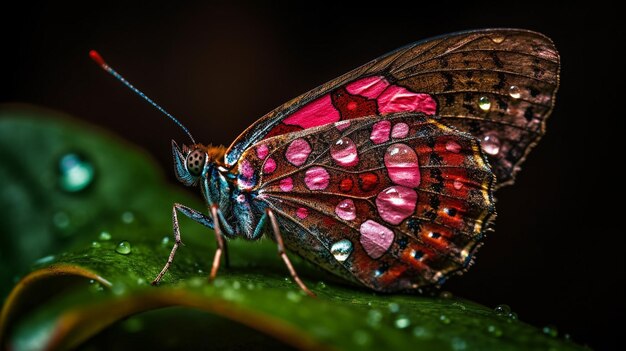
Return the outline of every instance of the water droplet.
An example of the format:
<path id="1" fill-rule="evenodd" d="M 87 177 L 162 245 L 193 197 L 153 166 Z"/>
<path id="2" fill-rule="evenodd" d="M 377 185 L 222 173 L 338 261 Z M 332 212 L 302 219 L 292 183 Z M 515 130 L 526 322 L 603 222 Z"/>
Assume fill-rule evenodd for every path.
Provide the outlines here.
<path id="1" fill-rule="evenodd" d="M 462 147 L 456 142 L 452 140 L 451 140 L 446 143 L 445 148 L 448 151 L 454 153 L 458 153 L 461 151 Z"/>
<path id="2" fill-rule="evenodd" d="M 463 182 L 457 179 L 458 180 L 454 180 L 453 185 L 456 190 L 460 190 L 463 186 Z"/>
<path id="3" fill-rule="evenodd" d="M 347 167 L 353 166 L 357 164 L 359 160 L 358 155 L 356 144 L 350 138 L 346 137 L 342 137 L 330 146 L 330 153 L 332 158 L 336 161 L 338 165 L 342 166 Z"/>
<path id="4" fill-rule="evenodd" d="M 132 223 L 134 221 L 135 217 L 133 213 L 129 211 L 124 211 L 126 212 L 122 213 L 121 218 L 122 222 L 128 224 Z"/>
<path id="5" fill-rule="evenodd" d="M 388 304 L 388 308 L 391 313 L 398 313 L 400 309 L 400 306 L 396 303 L 393 302 Z"/>
<path id="6" fill-rule="evenodd" d="M 515 312 L 511 312 L 506 316 L 510 319 L 508 320 L 518 320 L 518 314 Z"/>
<path id="7" fill-rule="evenodd" d="M 161 245 L 164 246 L 168 246 L 168 245 L 170 241 L 170 237 L 168 236 L 164 236 L 161 241 Z"/>
<path id="8" fill-rule="evenodd" d="M 350 255 L 353 249 L 352 241 L 344 239 L 334 243 L 331 247 L 331 253 L 337 261 L 342 262 L 346 260 Z"/>
<path id="9" fill-rule="evenodd" d="M 464 340 L 458 337 L 453 337 L 451 340 L 451 346 L 453 350 L 458 351 L 466 350 L 467 348 L 467 342 Z"/>
<path id="10" fill-rule="evenodd" d="M 440 291 L 439 297 L 443 299 L 450 299 L 454 296 L 453 295 L 451 292 L 447 291 L 442 291 L 441 293 Z"/>
<path id="11" fill-rule="evenodd" d="M 381 321 L 383 317 L 383 315 L 381 311 L 374 309 L 367 312 L 366 322 L 370 327 L 375 327 L 379 326 Z"/>
<path id="12" fill-rule="evenodd" d="M 321 281 L 320 280 L 317 284 L 317 287 L 320 289 L 325 289 L 326 287 L 326 286 L 325 282 Z"/>
<path id="13" fill-rule="evenodd" d="M 250 282 L 248 284 L 247 282 L 246 288 L 249 290 L 254 290 L 255 288 L 255 287 L 254 283 Z"/>
<path id="14" fill-rule="evenodd" d="M 389 177 L 395 184 L 405 186 L 409 188 L 415 188 L 419 186 L 421 179 L 421 177 L 418 158 L 416 152 L 409 146 L 405 144 L 393 144 L 387 148 L 384 157 L 384 163 Z"/>
<path id="15" fill-rule="evenodd" d="M 410 319 L 407 317 L 403 315 L 401 315 L 395 320 L 394 324 L 396 328 L 400 329 L 404 329 L 409 327 L 411 323 Z"/>
<path id="16" fill-rule="evenodd" d="M 110 233 L 106 231 L 102 231 L 99 235 L 99 240 L 106 241 L 111 239 L 111 235 Z"/>
<path id="17" fill-rule="evenodd" d="M 426 328 L 421 326 L 416 326 L 413 330 L 412 332 L 415 337 L 420 338 L 427 339 L 425 338 L 430 338 L 432 337 L 432 333 Z"/>
<path id="18" fill-rule="evenodd" d="M 498 44 L 502 43 L 505 39 L 506 38 L 502 35 L 497 34 L 493 36 L 492 35 L 491 39 L 494 43 Z"/>
<path id="19" fill-rule="evenodd" d="M 500 337 L 502 334 L 503 333 L 501 329 L 496 326 L 492 325 L 490 325 L 487 327 L 487 331 L 491 334 L 497 337 Z"/>
<path id="20" fill-rule="evenodd" d="M 509 95 L 514 99 L 519 99 L 521 96 L 521 89 L 517 86 L 514 85 L 509 88 Z"/>
<path id="21" fill-rule="evenodd" d="M 54 214 L 52 219 L 53 221 L 54 226 L 60 229 L 64 229 L 70 226 L 70 219 L 67 213 L 61 211 Z"/>
<path id="22" fill-rule="evenodd" d="M 543 333 L 552 337 L 557 337 L 558 335 L 558 331 L 556 327 L 551 325 L 549 325 L 544 327 L 543 326 L 542 332 L 543 330 Z"/>
<path id="23" fill-rule="evenodd" d="M 33 263 L 36 265 L 40 265 L 47 264 L 52 262 L 57 258 L 53 255 L 47 255 L 49 256 L 45 256 L 38 259 Z"/>
<path id="24" fill-rule="evenodd" d="M 98 242 L 97 241 L 93 241 L 91 244 L 91 245 L 93 248 L 97 248 L 101 247 L 101 244 Z"/>
<path id="25" fill-rule="evenodd" d="M 354 220 L 356 217 L 356 208 L 352 199 L 344 199 L 337 205 L 335 209 L 335 213 L 342 219 L 349 221 L 350 220 Z"/>
<path id="26" fill-rule="evenodd" d="M 232 284 L 233 289 L 237 290 L 241 288 L 241 283 L 238 281 L 234 281 Z"/>
<path id="27" fill-rule="evenodd" d="M 483 96 L 479 98 L 478 103 L 479 108 L 483 110 L 484 111 L 489 111 L 491 107 L 491 103 L 488 97 Z"/>
<path id="28" fill-rule="evenodd" d="M 131 246 L 130 242 L 126 241 L 123 241 L 119 242 L 115 250 L 118 253 L 123 255 L 127 255 L 131 253 Z"/>
<path id="29" fill-rule="evenodd" d="M 61 157 L 59 161 L 60 181 L 60 185 L 63 190 L 69 192 L 77 192 L 83 190 L 92 183 L 95 173 L 93 165 L 80 155 L 73 153 L 68 153 Z"/>
<path id="30" fill-rule="evenodd" d="M 442 315 L 439 316 L 439 320 L 444 324 L 450 324 L 451 322 L 451 321 L 447 316 L 442 314 Z"/>
<path id="31" fill-rule="evenodd" d="M 371 336 L 366 332 L 362 330 L 355 330 L 353 334 L 353 339 L 356 344 L 362 346 L 368 345 L 369 344 L 371 340 Z"/>
<path id="32" fill-rule="evenodd" d="M 488 154 L 491 155 L 496 155 L 499 153 L 501 144 L 499 138 L 493 134 L 487 134 L 483 136 L 481 144 L 482 149 Z"/>
<path id="33" fill-rule="evenodd" d="M 508 305 L 504 304 L 500 304 L 495 307 L 494 310 L 495 313 L 500 316 L 508 316 L 510 312 L 511 314 L 511 309 Z"/>
<path id="34" fill-rule="evenodd" d="M 289 290 L 291 291 L 288 291 L 286 296 L 289 301 L 294 302 L 296 303 L 301 301 L 302 297 L 303 296 L 293 290 Z"/>

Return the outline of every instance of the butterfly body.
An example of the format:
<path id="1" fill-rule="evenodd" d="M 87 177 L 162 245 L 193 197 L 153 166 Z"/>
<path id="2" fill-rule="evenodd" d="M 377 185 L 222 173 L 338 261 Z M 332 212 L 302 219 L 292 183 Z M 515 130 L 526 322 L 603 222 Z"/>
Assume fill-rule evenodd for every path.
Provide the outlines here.
<path id="1" fill-rule="evenodd" d="M 285 248 L 345 279 L 377 291 L 416 291 L 429 286 L 439 286 L 450 274 L 462 272 L 468 267 L 495 214 L 493 192 L 497 186 L 511 183 L 523 160 L 545 131 L 545 121 L 552 109 L 559 80 L 559 55 L 550 39 L 535 32 L 513 29 L 488 29 L 445 35 L 406 46 L 368 63 L 275 109 L 250 126 L 226 149 L 194 145 L 180 149 L 173 143 L 176 176 L 186 185 L 199 185 L 210 212 L 208 216 L 175 203 L 173 214 L 176 243 L 166 265 L 154 282 L 159 281 L 169 267 L 180 242 L 177 211 L 216 231 L 218 246 L 211 275 L 215 276 L 224 245 L 222 236 L 257 240 L 266 232 L 277 242 L 280 254 L 297 283 L 307 292 L 284 252 Z"/>

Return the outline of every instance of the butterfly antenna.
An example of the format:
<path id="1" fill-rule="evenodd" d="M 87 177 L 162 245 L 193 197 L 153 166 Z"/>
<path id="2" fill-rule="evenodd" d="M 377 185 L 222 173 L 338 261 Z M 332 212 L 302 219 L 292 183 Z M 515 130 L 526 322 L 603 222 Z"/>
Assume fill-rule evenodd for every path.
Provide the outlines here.
<path id="1" fill-rule="evenodd" d="M 188 135 L 191 140 L 193 144 L 196 144 L 194 138 L 185 126 L 181 122 L 159 105 L 147 96 L 141 91 L 135 87 L 122 76 L 107 64 L 98 52 L 92 49 L 89 53 L 90 58 L 94 61 L 104 70 L 109 73 L 122 83 L 157 109 L 168 117 L 175 123 Z"/>

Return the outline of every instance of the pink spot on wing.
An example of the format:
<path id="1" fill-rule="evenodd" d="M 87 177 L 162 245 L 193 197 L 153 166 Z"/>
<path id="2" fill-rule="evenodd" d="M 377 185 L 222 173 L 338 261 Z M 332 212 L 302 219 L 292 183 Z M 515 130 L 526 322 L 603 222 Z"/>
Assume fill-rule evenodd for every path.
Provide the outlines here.
<path id="1" fill-rule="evenodd" d="M 330 180 L 330 176 L 326 169 L 322 167 L 312 167 L 306 171 L 304 180 L 306 185 L 309 190 L 323 190 L 327 188 L 329 184 Z"/>
<path id="2" fill-rule="evenodd" d="M 377 97 L 379 112 L 382 114 L 386 114 L 396 112 L 403 112 L 407 111 L 422 112 L 428 115 L 432 115 L 435 114 L 437 105 L 435 100 L 428 94 L 418 93 L 414 93 L 400 86 L 391 85 Z"/>
<path id="3" fill-rule="evenodd" d="M 360 241 L 367 254 L 374 259 L 378 259 L 388 250 L 392 243 L 394 238 L 394 232 L 381 224 L 371 220 L 367 220 L 361 224 L 360 229 L 361 236 L 360 237 Z"/>
<path id="4" fill-rule="evenodd" d="M 374 144 L 380 144 L 385 142 L 389 140 L 389 138 L 391 127 L 391 121 L 384 120 L 374 123 L 372 127 L 372 131 L 370 137 Z"/>
<path id="5" fill-rule="evenodd" d="M 303 207 L 296 209 L 296 215 L 301 219 L 305 219 L 308 215 L 308 209 Z"/>
<path id="6" fill-rule="evenodd" d="M 286 151 L 285 156 L 288 161 L 295 166 L 299 166 L 305 163 L 308 157 L 311 152 L 311 147 L 307 141 L 301 138 L 300 138 L 291 142 Z"/>
<path id="7" fill-rule="evenodd" d="M 447 142 L 445 146 L 446 150 L 453 153 L 459 153 L 461 150 L 461 146 L 456 142 L 451 140 Z"/>
<path id="8" fill-rule="evenodd" d="M 348 137 L 342 137 L 330 146 L 330 152 L 331 156 L 337 164 L 341 166 L 348 167 L 356 165 L 359 161 L 357 149 L 356 144 Z"/>
<path id="9" fill-rule="evenodd" d="M 386 151 L 384 157 L 384 163 L 390 179 L 396 184 L 405 186 L 410 188 L 414 188 L 419 186 L 421 178 L 418 160 L 416 153 L 411 147 L 405 144 L 396 143 L 390 146 Z"/>
<path id="10" fill-rule="evenodd" d="M 266 144 L 262 144 L 256 148 L 257 157 L 262 160 L 263 160 L 266 158 L 269 153 L 269 149 L 267 145 Z"/>
<path id="11" fill-rule="evenodd" d="M 344 220 L 354 220 L 356 217 L 356 208 L 352 199 L 343 199 L 335 208 L 335 212 L 339 218 L 340 218 Z"/>
<path id="12" fill-rule="evenodd" d="M 385 78 L 378 76 L 368 77 L 356 81 L 351 83 L 346 86 L 346 90 L 351 94 L 356 95 L 360 95 L 368 98 L 373 99 L 379 96 L 389 85 L 389 84 Z"/>
<path id="13" fill-rule="evenodd" d="M 350 126 L 350 120 L 343 120 L 345 121 L 340 121 L 335 124 L 335 126 L 339 131 L 343 131 L 345 129 Z"/>
<path id="14" fill-rule="evenodd" d="M 376 199 L 376 207 L 381 218 L 390 224 L 397 225 L 413 214 L 415 210 L 418 196 L 415 190 L 402 186 L 392 186 L 385 189 L 379 193 Z"/>
<path id="15" fill-rule="evenodd" d="M 253 167 L 252 166 L 248 160 L 243 160 L 240 164 L 239 168 L 239 172 L 244 178 L 249 179 L 253 177 L 254 171 Z"/>
<path id="16" fill-rule="evenodd" d="M 323 125 L 339 121 L 340 117 L 339 111 L 332 105 L 331 96 L 327 94 L 305 105 L 290 116 L 283 120 L 283 123 L 289 125 L 294 125 L 299 126 L 305 129 Z"/>
<path id="17" fill-rule="evenodd" d="M 281 179 L 279 183 L 279 186 L 282 191 L 287 192 L 291 191 L 293 188 L 293 181 L 291 177 L 286 178 L 282 179 Z"/>
<path id="18" fill-rule="evenodd" d="M 405 138 L 408 134 L 409 130 L 409 126 L 405 123 L 403 122 L 399 122 L 401 123 L 396 123 L 393 127 L 391 133 L 392 138 Z"/>
<path id="19" fill-rule="evenodd" d="M 264 165 L 263 170 L 264 174 L 269 174 L 273 173 L 276 169 L 276 163 L 274 159 L 270 157 L 270 158 L 267 159 Z"/>
<path id="20" fill-rule="evenodd" d="M 248 160 L 245 159 L 239 163 L 238 172 L 239 173 L 238 182 L 239 187 L 246 189 L 252 188 L 255 185 L 254 180 L 254 170 L 252 166 Z"/>

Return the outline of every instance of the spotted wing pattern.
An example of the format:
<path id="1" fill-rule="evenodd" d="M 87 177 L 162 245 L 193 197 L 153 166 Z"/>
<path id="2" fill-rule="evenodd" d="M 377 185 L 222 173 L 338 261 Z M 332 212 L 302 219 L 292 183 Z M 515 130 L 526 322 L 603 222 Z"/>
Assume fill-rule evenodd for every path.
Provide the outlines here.
<path id="1" fill-rule="evenodd" d="M 494 178 L 475 138 L 446 126 L 422 113 L 393 113 L 383 119 L 373 116 L 338 122 L 265 139 L 249 148 L 240 156 L 238 184 L 256 195 L 256 206 L 270 208 L 276 213 L 283 229 L 290 234 L 284 236 L 285 243 L 290 250 L 340 276 L 379 291 L 415 290 L 422 287 L 440 283 L 452 272 L 459 272 L 469 264 L 494 210 L 491 194 Z"/>
<path id="2" fill-rule="evenodd" d="M 447 35 L 412 44 L 381 57 L 301 96 L 273 110 L 251 126 L 233 142 L 226 154 L 225 161 L 227 165 L 234 165 L 245 150 L 262 139 L 350 119 L 373 115 L 382 116 L 399 112 L 418 112 L 437 116 L 442 123 L 469 133 L 479 139 L 497 177 L 499 185 L 510 183 L 530 148 L 538 141 L 545 131 L 545 121 L 552 109 L 559 78 L 559 56 L 551 40 L 536 32 L 513 29 L 488 29 Z"/>

